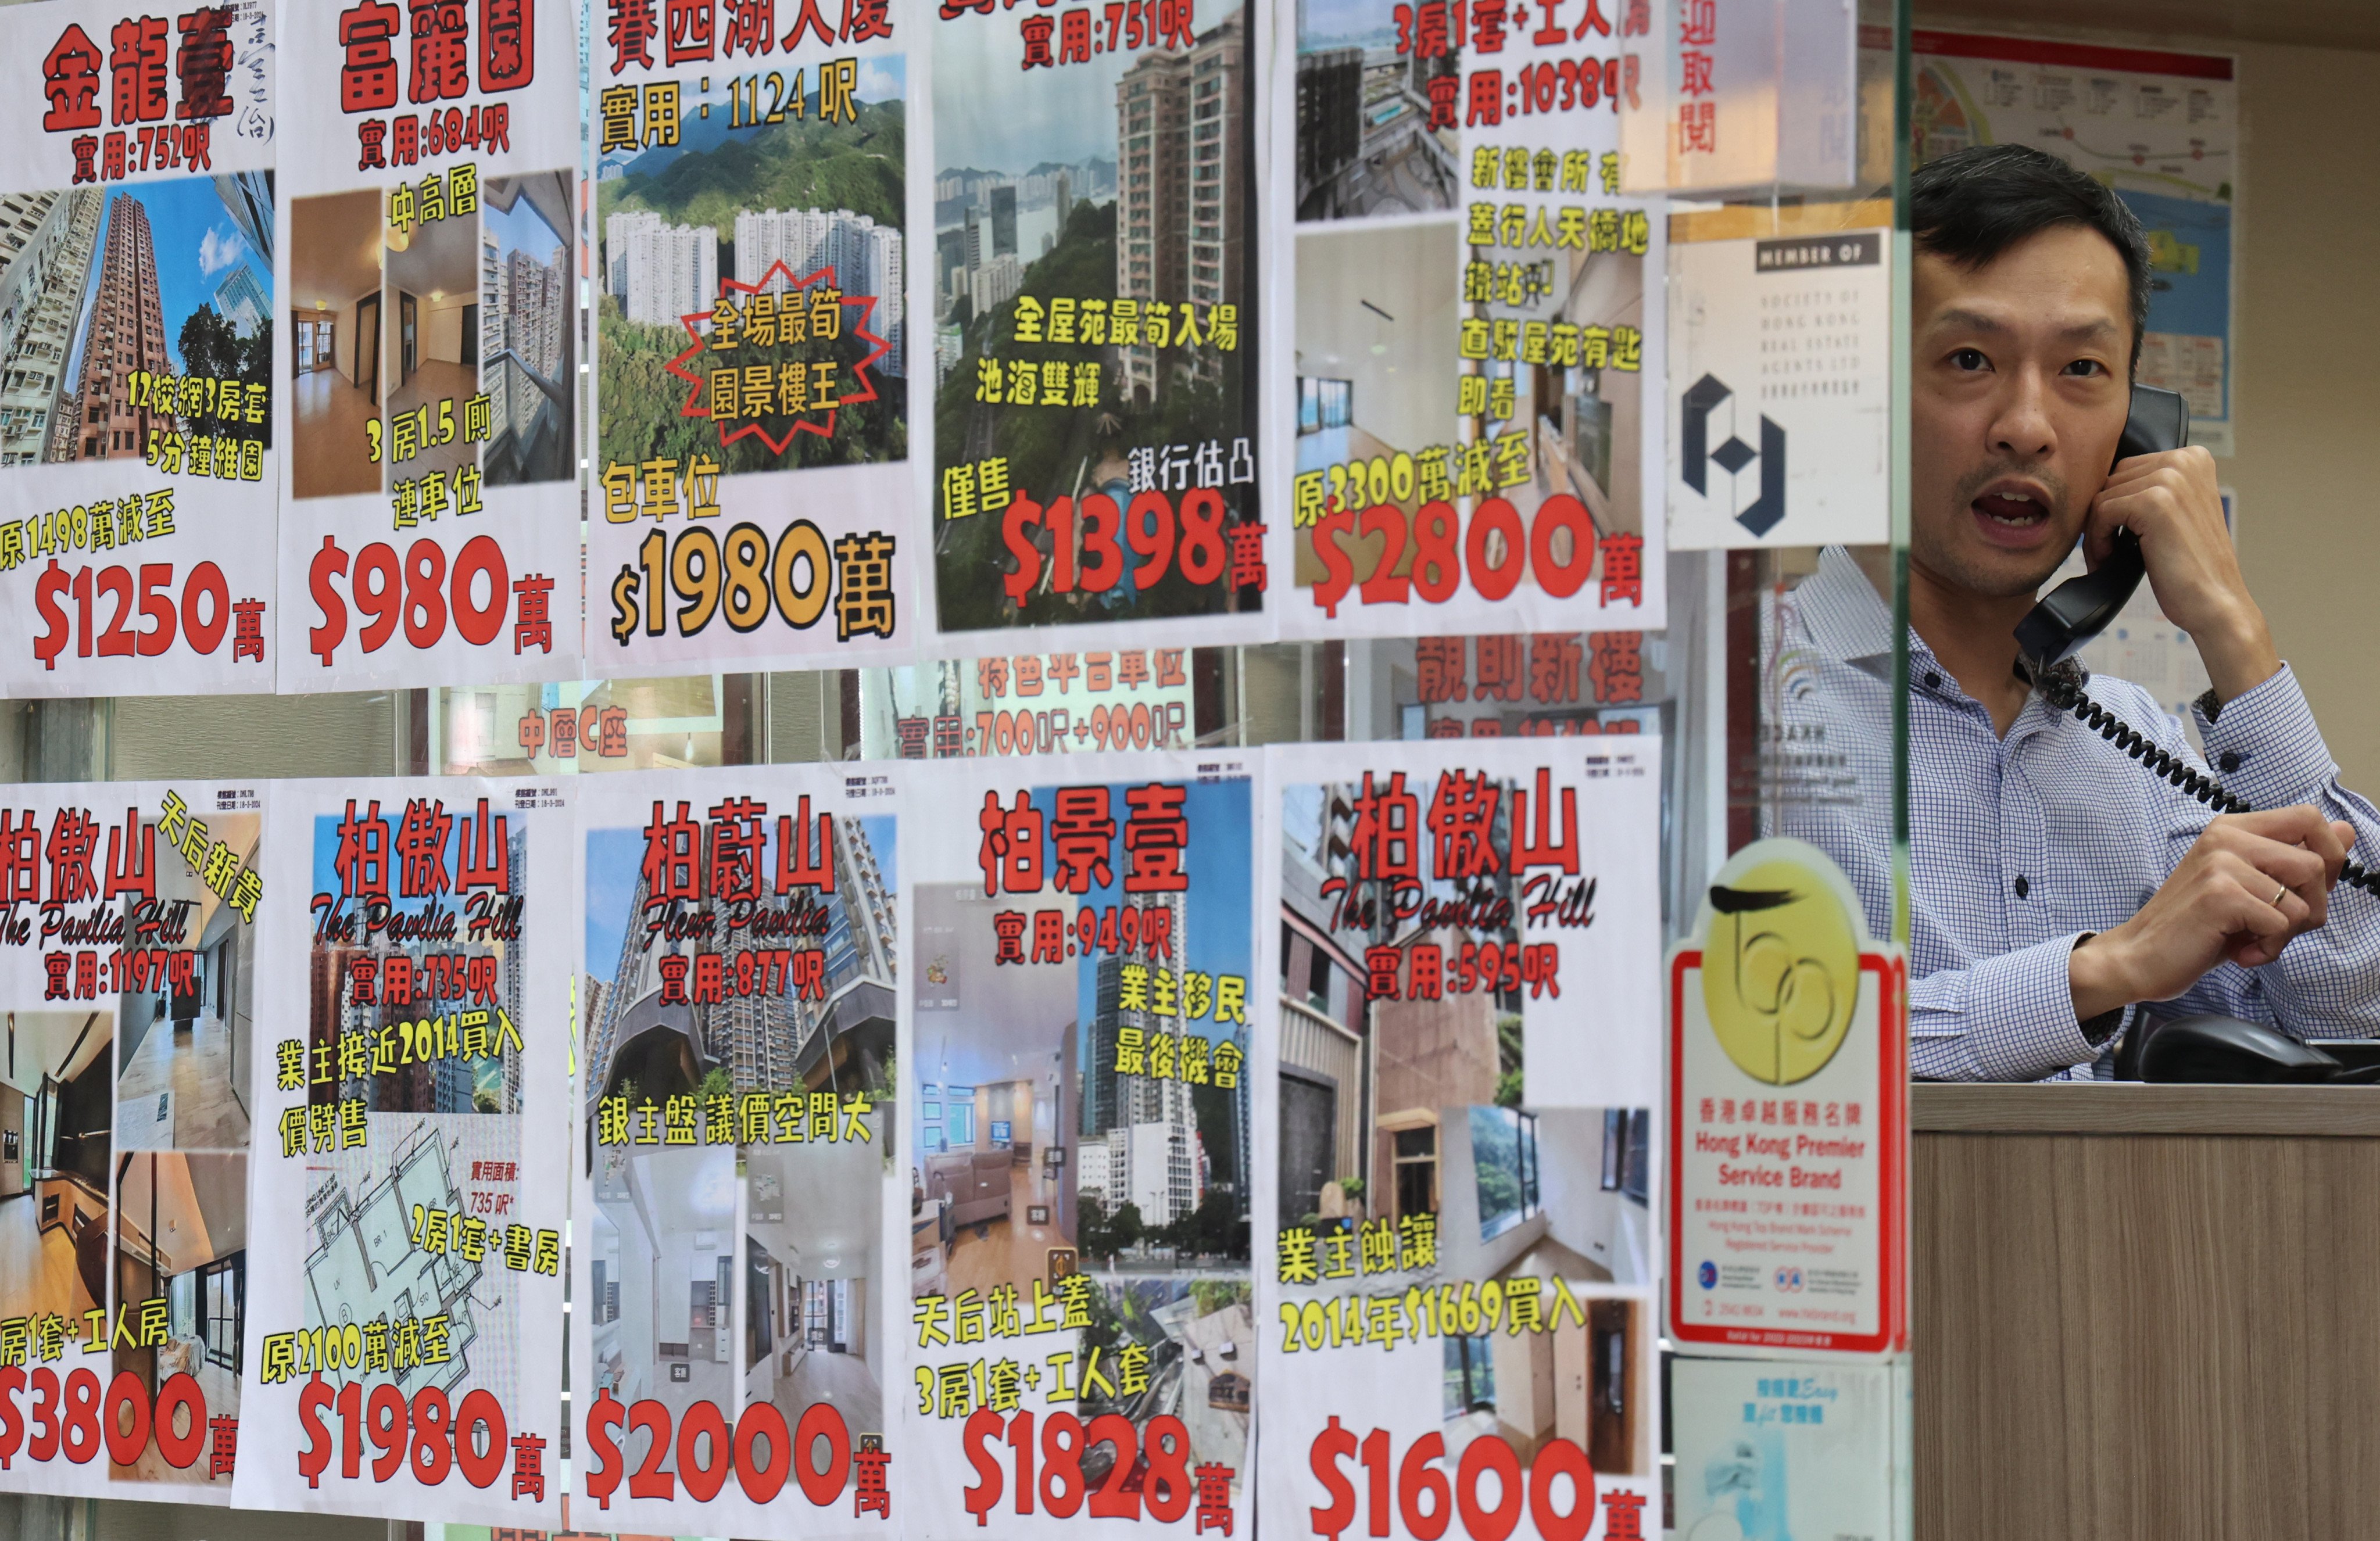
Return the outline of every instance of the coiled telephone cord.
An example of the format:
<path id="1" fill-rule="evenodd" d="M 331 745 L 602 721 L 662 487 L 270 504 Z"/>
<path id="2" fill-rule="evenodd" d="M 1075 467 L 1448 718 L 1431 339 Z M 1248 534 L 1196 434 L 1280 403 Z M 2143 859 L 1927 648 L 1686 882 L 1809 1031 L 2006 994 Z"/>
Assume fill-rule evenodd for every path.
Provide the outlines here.
<path id="1" fill-rule="evenodd" d="M 2252 806 L 2143 734 L 2091 698 L 2068 667 L 2050 670 L 2042 686 L 2044 697 L 2058 710 L 2068 711 L 2155 775 L 2219 813 L 2247 813 Z M 2342 867 L 2340 880 L 2380 897 L 2380 875 L 2350 859 Z"/>

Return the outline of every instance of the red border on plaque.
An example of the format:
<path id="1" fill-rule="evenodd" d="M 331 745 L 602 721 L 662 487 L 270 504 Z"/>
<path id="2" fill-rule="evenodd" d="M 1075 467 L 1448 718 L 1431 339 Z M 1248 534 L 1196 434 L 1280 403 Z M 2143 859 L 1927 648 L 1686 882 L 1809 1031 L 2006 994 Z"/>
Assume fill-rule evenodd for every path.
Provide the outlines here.
<path id="1" fill-rule="evenodd" d="M 1704 1327 L 1687 1321 L 1684 1310 L 1682 1134 L 1685 1094 L 1677 1067 L 1682 1063 L 1683 1032 L 1682 983 L 1687 968 L 1700 966 L 1704 954 L 1699 949 L 1680 951 L 1671 960 L 1669 1098 L 1669 1330 L 1676 1342 L 1799 1353 L 1829 1353 L 1874 1355 L 1903 1350 L 1907 1344 L 1906 1257 L 1907 1250 L 1907 1080 L 1905 1031 L 1886 1032 L 1878 1052 L 1879 1252 L 1877 1273 L 1881 1289 L 1877 1331 L 1861 1335 L 1797 1329 Z M 1906 961 L 1873 952 L 1860 954 L 1861 971 L 1876 977 L 1879 1031 L 1896 1019 L 1906 980 Z"/>

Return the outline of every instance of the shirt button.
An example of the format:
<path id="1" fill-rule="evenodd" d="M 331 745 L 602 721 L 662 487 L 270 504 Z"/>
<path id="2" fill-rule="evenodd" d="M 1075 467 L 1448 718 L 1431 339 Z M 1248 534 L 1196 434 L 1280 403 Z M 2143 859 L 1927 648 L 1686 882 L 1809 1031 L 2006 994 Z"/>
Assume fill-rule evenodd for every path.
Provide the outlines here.
<path id="1" fill-rule="evenodd" d="M 2013 888 L 2016 895 L 2021 901 L 2028 897 L 2030 885 L 2028 880 L 2023 876 L 2019 876 L 2014 880 Z"/>
<path id="2" fill-rule="evenodd" d="M 1941 677 L 1938 672 L 1929 671 L 1924 675 L 1924 685 L 1929 689 L 1937 688 L 1941 682 Z"/>
<path id="3" fill-rule="evenodd" d="M 2235 772 L 2241 763 L 2240 755 L 2233 751 L 2225 751 L 2219 758 L 2217 762 L 2220 770 L 2226 773 Z"/>

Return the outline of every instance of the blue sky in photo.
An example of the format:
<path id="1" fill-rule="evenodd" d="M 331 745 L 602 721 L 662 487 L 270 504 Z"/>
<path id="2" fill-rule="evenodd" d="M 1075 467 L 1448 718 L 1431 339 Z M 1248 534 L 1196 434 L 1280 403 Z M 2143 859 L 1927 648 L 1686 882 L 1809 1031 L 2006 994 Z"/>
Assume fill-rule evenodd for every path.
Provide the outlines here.
<path id="1" fill-rule="evenodd" d="M 272 266 L 251 249 L 226 210 L 211 177 L 198 176 L 143 182 L 111 191 L 97 249 L 103 260 L 108 230 L 123 200 L 135 198 L 145 207 L 151 225 L 167 349 L 177 372 L 183 368 L 178 343 L 182 324 L 200 305 L 212 306 L 214 293 L 237 263 L 245 263 L 268 300 L 273 293 Z"/>
<path id="2" fill-rule="evenodd" d="M 1185 904 L 1188 938 L 1175 939 L 1176 957 L 1185 969 L 1246 977 L 1251 972 L 1252 843 L 1247 835 L 1254 812 L 1249 781 L 1187 782 L 1184 807 L 1191 836 L 1183 864 L 1191 880 Z M 1077 907 L 1103 912 L 1109 905 L 1141 904 L 1155 896 L 1124 893 L 1121 886 L 1124 872 L 1122 831 L 1131 811 L 1124 799 L 1127 783 L 1111 786 L 1111 805 L 1118 828 L 1111 882 L 1078 897 Z M 1087 1025 L 1096 1019 L 1098 964 L 1104 954 L 1095 953 L 1078 960 L 1078 1021 Z M 1047 820 L 1054 818 L 1054 788 L 1036 787 L 1033 800 Z"/>
<path id="3" fill-rule="evenodd" d="M 557 250 L 565 244 L 537 212 L 529 197 L 517 197 L 509 214 L 483 197 L 479 214 L 483 230 L 495 234 L 500 255 L 507 258 L 516 250 L 526 251 L 531 259 L 540 263 L 552 263 Z"/>

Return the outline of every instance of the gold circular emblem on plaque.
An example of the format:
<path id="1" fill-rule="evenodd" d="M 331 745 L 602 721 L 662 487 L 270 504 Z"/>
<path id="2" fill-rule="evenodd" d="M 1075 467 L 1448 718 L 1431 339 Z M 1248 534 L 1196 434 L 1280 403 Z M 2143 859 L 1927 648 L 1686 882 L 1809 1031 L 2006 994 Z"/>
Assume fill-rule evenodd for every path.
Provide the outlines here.
<path id="1" fill-rule="evenodd" d="M 1827 1065 L 1847 1035 L 1859 987 L 1858 949 L 1852 920 L 1835 893 L 1818 876 L 1789 859 L 1761 863 L 1708 891 L 1713 915 L 1700 977 L 1706 1011 L 1719 1046 L 1741 1070 L 1764 1084 L 1791 1086 L 1806 1079 Z"/>

